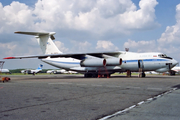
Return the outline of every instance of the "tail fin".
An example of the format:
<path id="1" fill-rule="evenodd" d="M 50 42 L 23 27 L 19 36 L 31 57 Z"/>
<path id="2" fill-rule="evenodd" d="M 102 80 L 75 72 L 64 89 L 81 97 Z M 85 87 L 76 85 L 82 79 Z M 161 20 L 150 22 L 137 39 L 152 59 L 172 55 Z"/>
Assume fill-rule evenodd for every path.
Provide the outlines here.
<path id="1" fill-rule="evenodd" d="M 56 33 L 54 32 L 47 33 L 43 32 L 21 32 L 19 31 L 14 33 L 23 34 L 30 35 L 34 35 L 38 41 L 39 44 L 44 55 L 45 54 L 59 54 L 63 52 L 60 51 L 59 50 L 52 40 L 56 39 L 55 38 L 53 35 Z"/>
<path id="2" fill-rule="evenodd" d="M 41 63 L 40 66 L 35 70 L 42 70 L 43 65 Z"/>

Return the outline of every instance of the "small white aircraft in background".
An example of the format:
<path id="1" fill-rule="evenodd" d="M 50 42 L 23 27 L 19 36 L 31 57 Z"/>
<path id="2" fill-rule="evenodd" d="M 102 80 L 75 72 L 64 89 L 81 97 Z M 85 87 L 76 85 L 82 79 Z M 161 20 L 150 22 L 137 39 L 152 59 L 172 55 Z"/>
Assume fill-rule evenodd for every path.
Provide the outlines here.
<path id="1" fill-rule="evenodd" d="M 49 70 L 45 73 L 54 74 L 55 70 Z"/>
<path id="2" fill-rule="evenodd" d="M 160 74 L 160 73 L 153 71 L 149 71 L 144 73 L 148 74 Z"/>
<path id="3" fill-rule="evenodd" d="M 77 74 L 77 72 L 73 71 L 67 71 L 64 69 L 60 69 L 62 70 L 49 70 L 45 73 L 54 74 Z"/>
<path id="4" fill-rule="evenodd" d="M 176 66 L 172 68 L 170 72 L 171 75 L 175 75 L 176 73 L 180 73 L 180 67 L 178 66 Z"/>
<path id="5" fill-rule="evenodd" d="M 69 72 L 64 69 L 60 69 L 62 70 L 49 70 L 45 73 L 56 74 L 67 74 Z"/>
<path id="6" fill-rule="evenodd" d="M 28 70 L 21 70 L 21 73 L 28 74 L 33 74 L 34 75 L 42 71 L 42 69 L 43 65 L 41 63 L 40 65 L 37 69 L 31 70 L 26 69 Z"/>
<path id="7" fill-rule="evenodd" d="M 11 72 L 7 69 L 0 69 L 0 73 L 9 73 Z"/>
<path id="8" fill-rule="evenodd" d="M 34 35 L 36 38 L 44 55 L 35 55 L 25 56 L 7 57 L 3 59 L 13 59 L 32 58 L 36 58 L 40 59 L 44 62 L 53 66 L 70 71 L 76 71 L 76 72 L 84 74 L 84 77 L 110 77 L 110 75 L 116 72 L 127 72 L 127 76 L 131 76 L 131 72 L 139 72 L 141 73 L 141 77 L 145 77 L 145 72 L 148 71 L 164 72 L 169 71 L 175 66 L 179 63 L 174 59 L 170 57 L 169 57 L 165 54 L 157 52 L 145 53 L 136 53 L 123 51 L 111 52 L 106 52 L 84 53 L 80 53 L 64 54 L 60 51 L 59 50 L 52 40 L 55 40 L 54 36 L 55 32 L 46 33 L 44 32 L 14 32 L 19 34 Z"/>

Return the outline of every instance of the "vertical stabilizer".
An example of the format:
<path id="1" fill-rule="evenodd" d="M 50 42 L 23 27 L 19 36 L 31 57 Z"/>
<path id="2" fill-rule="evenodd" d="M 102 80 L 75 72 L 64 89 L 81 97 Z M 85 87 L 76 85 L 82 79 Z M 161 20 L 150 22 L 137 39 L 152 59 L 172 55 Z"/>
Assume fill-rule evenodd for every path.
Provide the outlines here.
<path id="1" fill-rule="evenodd" d="M 41 32 L 14 32 L 20 34 L 33 35 L 35 36 L 38 42 L 43 53 L 44 54 L 59 54 L 63 52 L 60 51 L 59 50 L 52 40 L 53 40 L 55 39 L 53 35 L 56 33 L 54 32 L 47 33 Z"/>
<path id="2" fill-rule="evenodd" d="M 40 66 L 35 70 L 42 70 L 43 65 L 41 63 Z"/>

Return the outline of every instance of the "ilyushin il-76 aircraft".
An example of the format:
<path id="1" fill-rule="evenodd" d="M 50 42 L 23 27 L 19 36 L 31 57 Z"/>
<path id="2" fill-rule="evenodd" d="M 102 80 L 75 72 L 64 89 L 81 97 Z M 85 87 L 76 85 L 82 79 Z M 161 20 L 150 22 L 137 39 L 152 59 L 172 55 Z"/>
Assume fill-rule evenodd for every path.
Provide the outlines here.
<path id="1" fill-rule="evenodd" d="M 55 39 L 54 34 L 55 36 L 55 32 L 45 33 L 47 32 L 22 32 L 18 31 L 20 32 L 14 32 L 20 34 L 33 35 L 35 36 L 38 42 L 43 53 L 43 55 L 33 55 L 25 56 L 7 57 L 3 59 L 14 59 L 33 58 L 37 58 L 48 64 L 62 69 L 74 71 L 84 74 L 84 77 L 110 77 L 110 75 L 116 72 L 127 72 L 127 75 L 131 76 L 131 72 L 137 72 L 141 71 L 141 77 L 145 77 L 145 71 L 151 71 L 162 72 L 171 71 L 171 67 L 172 68 L 178 64 L 178 62 L 174 59 L 170 57 L 169 57 L 165 54 L 157 52 L 143 53 L 138 53 L 122 51 L 110 52 L 104 52 L 82 53 L 72 53 L 65 54 L 60 51 L 57 47 L 52 40 L 54 40 Z"/>

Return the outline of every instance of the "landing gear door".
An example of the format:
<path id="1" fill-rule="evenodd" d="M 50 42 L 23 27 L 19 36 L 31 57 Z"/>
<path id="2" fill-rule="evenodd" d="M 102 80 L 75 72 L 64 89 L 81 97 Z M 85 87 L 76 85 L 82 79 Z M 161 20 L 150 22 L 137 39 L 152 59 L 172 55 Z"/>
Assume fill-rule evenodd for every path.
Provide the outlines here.
<path id="1" fill-rule="evenodd" d="M 144 67 L 143 60 L 138 60 L 138 68 L 139 68 L 143 69 Z"/>

